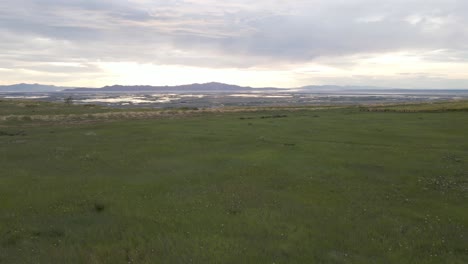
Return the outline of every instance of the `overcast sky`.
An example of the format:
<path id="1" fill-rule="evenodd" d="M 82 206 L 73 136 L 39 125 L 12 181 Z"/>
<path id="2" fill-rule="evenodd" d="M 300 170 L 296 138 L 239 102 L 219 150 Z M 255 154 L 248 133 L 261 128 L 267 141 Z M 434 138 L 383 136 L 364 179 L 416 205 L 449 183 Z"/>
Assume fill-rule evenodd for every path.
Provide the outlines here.
<path id="1" fill-rule="evenodd" d="M 95 87 L 114 84 L 140 84 L 167 85 L 215 81 L 242 85 L 288 87 L 319 84 L 358 85 L 411 88 L 468 88 L 468 0 L 254 0 L 127 0 L 1 0 L 0 8 L 0 84 L 9 84 L 22 82 Z"/>

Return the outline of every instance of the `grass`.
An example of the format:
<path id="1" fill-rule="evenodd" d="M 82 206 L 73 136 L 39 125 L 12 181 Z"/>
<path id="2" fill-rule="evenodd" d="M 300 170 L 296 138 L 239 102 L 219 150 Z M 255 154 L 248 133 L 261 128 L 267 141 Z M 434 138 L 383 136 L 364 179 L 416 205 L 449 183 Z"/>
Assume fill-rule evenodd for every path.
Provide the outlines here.
<path id="1" fill-rule="evenodd" d="M 62 103 L 54 102 L 50 102 L 27 100 L 22 100 L 0 99 L 0 115 L 33 115 L 62 114 L 77 114 L 92 113 L 101 112 L 105 109 L 108 111 L 120 111 L 117 109 L 108 109 L 104 108 L 97 105 L 90 104 L 84 105 L 70 105 Z"/>
<path id="2" fill-rule="evenodd" d="M 32 120 L 1 121 L 0 127 L 0 263 L 338 263 L 468 263 L 468 116 L 466 112 L 412 113 L 386 112 L 363 112 L 356 108 L 315 110 L 305 109 L 292 111 L 279 108 L 245 112 L 208 112 L 195 115 L 135 120 L 115 120 L 111 122 L 55 123 Z M 73 106 L 77 113 L 94 113 L 84 106 Z M 61 113 L 61 107 L 51 112 L 42 103 L 46 114 Z M 0 102 L 1 111 L 9 108 Z"/>
<path id="3" fill-rule="evenodd" d="M 400 104 L 386 105 L 364 106 L 360 107 L 360 111 L 385 112 L 450 112 L 459 111 L 468 112 L 468 100 L 457 100 L 459 101 L 442 102 L 422 103 Z"/>

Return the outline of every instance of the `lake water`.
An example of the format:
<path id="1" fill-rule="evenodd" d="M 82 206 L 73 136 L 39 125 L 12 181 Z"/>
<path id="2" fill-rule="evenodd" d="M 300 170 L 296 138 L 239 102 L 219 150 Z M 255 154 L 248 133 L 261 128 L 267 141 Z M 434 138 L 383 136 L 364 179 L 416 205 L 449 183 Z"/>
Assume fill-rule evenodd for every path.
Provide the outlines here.
<path id="1" fill-rule="evenodd" d="M 64 93 L 60 92 L 46 93 L 0 93 L 0 98 L 9 99 L 19 99 L 42 100 L 57 102 L 63 102 L 66 98 L 71 96 L 74 104 L 94 104 L 111 106 L 116 107 L 148 107 L 161 108 L 184 107 L 201 107 L 205 108 L 231 106 L 264 106 L 287 105 L 330 105 L 353 104 L 395 103 L 404 102 L 439 101 L 457 99 L 468 99 L 468 92 L 446 93 L 422 93 L 418 94 L 410 93 L 406 94 L 402 93 L 382 93 L 370 91 L 366 93 L 352 93 L 348 92 L 344 93 L 337 92 L 329 93 L 320 92 L 316 93 L 296 91 L 280 92 L 268 92 L 254 91 L 256 92 L 226 93 L 157 93 L 152 92 L 146 93 Z"/>

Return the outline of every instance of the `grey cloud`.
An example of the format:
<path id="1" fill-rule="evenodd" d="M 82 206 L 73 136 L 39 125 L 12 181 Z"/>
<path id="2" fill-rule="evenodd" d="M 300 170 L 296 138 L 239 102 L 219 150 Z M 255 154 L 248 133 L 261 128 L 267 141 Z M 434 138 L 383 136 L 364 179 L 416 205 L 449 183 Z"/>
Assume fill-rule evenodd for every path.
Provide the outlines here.
<path id="1" fill-rule="evenodd" d="M 318 56 L 350 54 L 364 52 L 390 51 L 395 50 L 412 49 L 463 48 L 466 44 L 466 22 L 464 17 L 455 13 L 452 14 L 458 23 L 453 22 L 428 31 L 424 24 L 418 25 L 409 25 L 405 18 L 418 10 L 407 10 L 403 4 L 398 8 L 390 9 L 389 14 L 385 14 L 386 18 L 375 23 L 357 23 L 356 18 L 366 15 L 355 8 L 330 9 L 324 8 L 321 13 L 313 12 L 309 15 L 296 15 L 271 17 L 257 22 L 252 26 L 258 30 L 255 34 L 247 37 L 229 40 L 232 49 L 240 48 L 248 53 L 276 56 L 300 60 L 304 59 L 308 60 Z M 369 14 L 377 13 L 377 10 L 369 10 Z M 439 6 L 444 8 L 445 4 Z"/>
<path id="2" fill-rule="evenodd" d="M 243 0 L 216 1 L 212 0 L 134 1 L 115 0 L 111 1 L 77 0 L 5 0 L 0 3 L 0 48 L 4 51 L 0 56 L 0 62 L 5 65 L 12 64 L 16 61 L 25 62 L 72 61 L 81 60 L 89 62 L 102 61 L 128 61 L 161 64 L 179 64 L 209 67 L 251 67 L 316 61 L 323 57 L 351 56 L 355 54 L 409 50 L 425 51 L 445 50 L 450 53 L 427 55 L 426 60 L 468 62 L 468 2 L 463 0 L 394 0 L 378 3 L 374 0 L 359 0 L 351 1 L 333 0 L 323 1 L 315 0 L 305 1 L 301 0 L 281 1 L 260 0 L 255 2 Z M 49 40 L 41 43 L 38 39 Z"/>
<path id="3" fill-rule="evenodd" d="M 296 9 L 286 4 L 277 4 L 276 9 L 284 8 L 291 11 L 283 13 L 274 9 L 240 10 L 230 13 L 223 11 L 201 14 L 196 11 L 198 6 L 190 5 L 192 9 L 188 10 L 186 1 L 167 1 L 144 6 L 133 4 L 127 1 L 68 1 L 48 0 L 46 1 L 34 1 L 25 7 L 31 9 L 31 16 L 26 19 L 11 14 L 6 18 L 2 13 L 2 27 L 15 32 L 71 41 L 96 45 L 97 50 L 95 56 L 99 56 L 101 50 L 124 43 L 138 52 L 162 43 L 170 44 L 172 47 L 189 50 L 194 50 L 206 48 L 231 54 L 235 53 L 247 56 L 260 56 L 295 61 L 310 60 L 318 56 L 407 49 L 465 48 L 467 43 L 465 15 L 456 7 L 463 4 L 459 1 L 424 1 L 423 8 L 416 8 L 416 4 L 422 4 L 423 1 L 396 1 L 392 4 L 387 2 L 384 7 L 376 6 L 374 1 L 355 1 L 345 4 L 339 1 L 333 1 L 329 4 L 315 1 L 309 2 L 298 1 Z M 430 16 L 437 17 L 451 17 L 454 21 L 428 31 L 425 21 Z M 383 16 L 383 20 L 372 23 L 360 23 L 356 21 L 360 18 L 377 14 Z M 418 15 L 427 17 L 417 24 L 411 26 L 405 19 L 411 15 Z M 47 7 L 47 10 L 40 9 L 39 5 Z M 145 58 L 148 54 L 141 54 L 141 59 Z M 259 1 L 257 6 L 261 7 L 263 2 Z"/>

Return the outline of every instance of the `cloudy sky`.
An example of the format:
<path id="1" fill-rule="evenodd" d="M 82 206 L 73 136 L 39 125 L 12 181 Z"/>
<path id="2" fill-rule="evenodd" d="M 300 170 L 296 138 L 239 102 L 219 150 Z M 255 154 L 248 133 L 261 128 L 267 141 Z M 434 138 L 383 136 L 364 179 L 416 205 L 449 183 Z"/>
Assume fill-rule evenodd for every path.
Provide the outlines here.
<path id="1" fill-rule="evenodd" d="M 114 84 L 139 84 L 166 85 L 216 81 L 240 85 L 290 87 L 315 84 L 360 85 L 411 88 L 468 88 L 468 1 L 462 0 L 222 0 L 1 0 L 0 8 L 0 84 L 9 84 L 22 82 L 95 87 Z"/>

